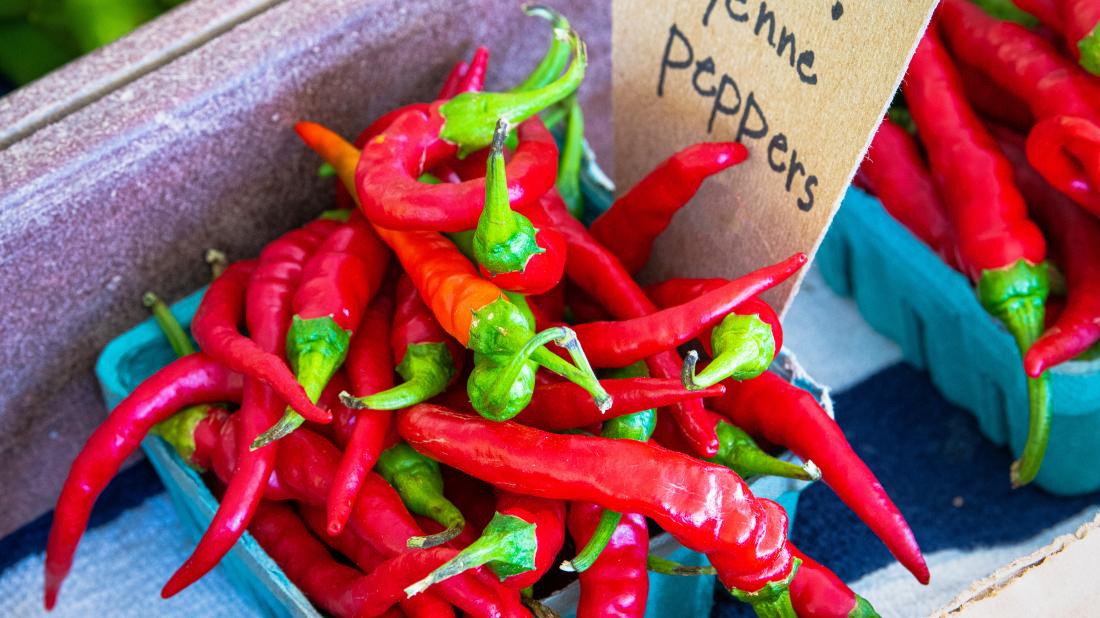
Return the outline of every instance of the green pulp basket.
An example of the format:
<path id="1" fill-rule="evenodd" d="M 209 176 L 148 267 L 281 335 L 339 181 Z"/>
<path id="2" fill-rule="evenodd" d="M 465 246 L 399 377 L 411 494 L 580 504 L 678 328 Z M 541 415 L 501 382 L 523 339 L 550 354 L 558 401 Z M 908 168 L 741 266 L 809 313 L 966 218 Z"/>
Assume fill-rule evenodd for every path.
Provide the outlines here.
<path id="1" fill-rule="evenodd" d="M 934 384 L 948 400 L 974 413 L 982 432 L 995 444 L 1008 445 L 1017 456 L 1021 453 L 1028 430 L 1028 408 L 1025 376 L 1017 346 L 1005 329 L 982 309 L 967 278 L 947 266 L 935 253 L 888 214 L 879 201 L 856 188 L 850 188 L 818 253 L 817 262 L 827 283 L 838 294 L 853 297 L 866 321 L 875 329 L 899 344 L 906 361 L 928 372 Z M 1052 369 L 1053 416 L 1049 447 L 1035 483 L 1053 494 L 1074 495 L 1100 490 L 1100 361 L 1073 361 Z"/>

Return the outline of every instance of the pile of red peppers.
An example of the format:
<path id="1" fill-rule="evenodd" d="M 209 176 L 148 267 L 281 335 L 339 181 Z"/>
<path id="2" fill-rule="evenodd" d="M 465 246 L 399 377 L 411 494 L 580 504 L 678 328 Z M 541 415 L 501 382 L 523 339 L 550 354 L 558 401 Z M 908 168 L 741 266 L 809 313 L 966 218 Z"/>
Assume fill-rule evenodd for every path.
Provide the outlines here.
<path id="1" fill-rule="evenodd" d="M 1051 420 L 1050 368 L 1074 359 L 1096 355 L 1100 332 L 1100 77 L 1100 0 L 1025 0 L 999 1 L 943 0 L 917 48 L 890 116 L 880 125 L 856 182 L 876 195 L 889 213 L 940 255 L 946 263 L 972 279 L 981 305 L 1004 325 L 1017 344 L 1028 380 L 1029 432 L 1021 456 L 1010 468 L 1012 486 L 1029 484 L 1038 473 L 1048 444 Z"/>
<path id="2" fill-rule="evenodd" d="M 787 515 L 777 503 L 754 497 L 744 479 L 767 474 L 825 481 L 921 583 L 930 577 L 914 535 L 885 491 L 814 397 L 766 370 L 783 345 L 780 319 L 760 295 L 795 274 L 807 261 L 802 253 L 734 279 L 672 279 L 644 288 L 635 279 L 655 240 L 706 179 L 744 161 L 750 154 L 740 143 L 699 143 L 674 153 L 587 227 L 577 218 L 584 208 L 578 181 L 584 121 L 574 93 L 583 81 L 587 59 L 584 43 L 563 17 L 543 7 L 528 7 L 554 28 L 549 51 L 524 82 L 508 92 L 482 93 L 489 55 L 484 48 L 456 65 L 434 101 L 394 109 L 349 142 L 319 124 L 300 122 L 296 132 L 339 180 L 337 208 L 269 243 L 258 256 L 219 267 L 190 327 L 195 344 L 155 295 L 145 299 L 180 358 L 148 378 L 114 409 L 76 457 L 57 504 L 46 557 L 45 605 L 53 608 L 98 494 L 146 436 L 159 435 L 205 477 L 221 503 L 199 546 L 162 589 L 169 598 L 210 571 L 247 530 L 319 609 L 335 616 L 548 616 L 536 599 L 548 572 L 574 571 L 580 583 L 579 616 L 643 616 L 651 571 L 669 575 L 715 574 L 725 587 L 763 616 L 874 616 L 872 606 L 789 541 Z M 658 529 L 709 557 L 712 567 L 691 568 L 649 555 L 650 535 Z M 802 466 L 774 456 L 785 447 L 807 462 Z M 548 127 L 560 124 L 564 143 L 560 149 Z"/>

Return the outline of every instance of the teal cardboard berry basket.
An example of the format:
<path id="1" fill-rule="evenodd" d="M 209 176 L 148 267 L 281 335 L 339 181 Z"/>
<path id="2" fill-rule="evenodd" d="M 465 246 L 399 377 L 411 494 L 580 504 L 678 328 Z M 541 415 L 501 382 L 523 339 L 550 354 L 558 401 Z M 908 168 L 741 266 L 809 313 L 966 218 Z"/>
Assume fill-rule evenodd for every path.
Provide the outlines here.
<path id="1" fill-rule="evenodd" d="M 321 615 L 249 534 L 245 534 L 219 567 L 245 599 L 251 599 L 258 611 L 273 617 L 317 617 Z M 112 409 L 144 379 L 174 359 L 174 354 L 154 321 L 149 319 L 108 343 L 97 361 L 96 371 L 107 406 Z M 188 467 L 169 445 L 158 437 L 151 436 L 142 443 L 142 447 L 168 491 L 181 525 L 191 539 L 198 541 L 219 505 L 197 472 Z M 713 577 L 672 577 L 650 574 L 649 617 L 670 616 L 676 612 L 688 616 L 708 615 L 713 601 Z M 809 483 L 789 479 L 759 478 L 750 480 L 749 485 L 755 495 L 775 500 L 785 508 L 793 522 L 799 494 Z M 817 395 L 831 412 L 827 392 L 803 374 L 791 357 L 785 355 L 776 360 L 773 370 Z M 653 538 L 651 552 L 688 564 L 704 565 L 704 555 L 683 548 L 666 535 Z M 577 584 L 573 583 L 542 600 L 564 616 L 572 616 L 579 593 Z M 171 306 L 174 315 L 187 328 L 205 290 L 200 290 Z M 789 453 L 783 457 L 794 459 Z"/>
<path id="2" fill-rule="evenodd" d="M 945 264 L 932 250 L 891 217 L 877 200 L 856 188 L 850 188 L 818 253 L 817 262 L 828 285 L 839 294 L 852 297 L 870 325 L 899 344 L 906 361 L 928 372 L 933 382 L 947 399 L 973 413 L 986 437 L 998 445 L 1008 445 L 1017 457 L 1021 452 L 1028 432 L 1028 407 L 1025 377 L 1019 352 L 1007 331 L 982 309 L 968 280 Z M 1051 370 L 1053 413 L 1049 447 L 1035 483 L 1053 494 L 1074 495 L 1100 490 L 1100 361 L 1071 361 Z"/>

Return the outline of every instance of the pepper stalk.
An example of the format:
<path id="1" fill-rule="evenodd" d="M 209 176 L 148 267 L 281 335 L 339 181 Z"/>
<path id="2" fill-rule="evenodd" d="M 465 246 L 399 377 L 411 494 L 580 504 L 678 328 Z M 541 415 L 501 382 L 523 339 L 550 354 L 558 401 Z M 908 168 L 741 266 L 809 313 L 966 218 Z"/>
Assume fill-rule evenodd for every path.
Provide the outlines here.
<path id="1" fill-rule="evenodd" d="M 503 581 L 509 577 L 535 569 L 537 542 L 535 525 L 516 516 L 496 512 L 485 528 L 481 536 L 453 558 L 419 581 L 405 588 L 406 595 L 411 598 L 439 582 L 471 569 L 486 565 Z"/>
<path id="2" fill-rule="evenodd" d="M 700 390 L 718 383 L 727 378 L 741 381 L 757 377 L 767 369 L 775 355 L 775 341 L 771 325 L 762 320 L 759 315 L 741 315 L 731 312 L 712 331 L 711 342 L 714 358 L 701 373 L 696 374 L 695 369 L 699 354 L 694 349 L 686 355 L 681 376 L 684 387 L 689 390 Z"/>
<path id="3" fill-rule="evenodd" d="M 982 270 L 977 285 L 977 294 L 983 307 L 1002 322 L 1014 338 L 1023 355 L 1041 335 L 1044 327 L 1045 301 L 1050 291 L 1047 264 L 1031 264 L 1022 259 L 1007 268 Z M 1051 408 L 1051 400 L 1049 371 L 1035 378 L 1028 378 L 1029 412 L 1029 430 L 1022 454 L 1012 465 L 1010 472 L 1013 487 L 1019 487 L 1032 481 L 1039 471 L 1049 439 Z"/>
<path id="4" fill-rule="evenodd" d="M 485 206 L 480 216 L 473 237 L 473 249 L 476 260 L 491 276 L 502 273 L 523 271 L 531 257 L 546 251 L 537 244 L 536 237 L 537 231 L 527 217 L 512 210 L 510 206 L 503 153 L 504 142 L 509 130 L 508 122 L 501 117 L 497 124 L 490 150 L 485 178 L 486 188 Z"/>
<path id="5" fill-rule="evenodd" d="M 438 463 L 414 450 L 411 446 L 402 441 L 379 454 L 375 469 L 398 493 L 406 507 L 415 514 L 427 517 L 444 526 L 444 530 L 436 534 L 409 538 L 408 543 L 409 548 L 428 548 L 447 543 L 461 533 L 465 525 L 465 520 L 460 510 L 443 495 L 443 480 Z"/>

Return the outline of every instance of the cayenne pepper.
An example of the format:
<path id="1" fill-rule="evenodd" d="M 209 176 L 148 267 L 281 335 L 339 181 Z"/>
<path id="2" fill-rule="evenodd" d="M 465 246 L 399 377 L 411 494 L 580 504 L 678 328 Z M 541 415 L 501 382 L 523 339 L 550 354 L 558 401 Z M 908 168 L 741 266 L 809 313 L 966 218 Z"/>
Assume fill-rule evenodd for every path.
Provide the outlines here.
<path id="1" fill-rule="evenodd" d="M 929 578 L 928 569 L 912 531 L 875 476 L 853 450 L 839 427 L 810 393 L 787 382 L 773 373 L 766 372 L 754 379 L 742 382 L 726 380 L 727 395 L 710 401 L 714 410 L 729 419 L 738 427 L 771 443 L 784 446 L 804 460 L 810 460 L 820 469 L 822 479 L 853 512 L 880 538 L 895 557 L 924 584 Z"/>
<path id="2" fill-rule="evenodd" d="M 906 100 L 924 144 L 956 237 L 958 263 L 964 273 L 977 284 L 977 295 L 983 307 L 1006 326 L 1023 354 L 1042 333 L 1044 305 L 1049 289 L 1045 260 L 1045 242 L 1039 228 L 1028 218 L 1026 205 L 1014 183 L 1012 168 L 995 142 L 964 99 L 959 78 L 934 28 L 923 35 L 909 68 L 905 88 Z M 1028 484 L 1038 473 L 1049 439 L 1050 405 L 1049 375 L 1028 379 L 1030 427 L 1022 455 L 1010 468 L 1013 486 Z M 949 0 L 942 5 L 945 9 L 954 3 Z"/>
<path id="3" fill-rule="evenodd" d="M 1050 186 L 1027 162 L 1023 138 L 1008 131 L 995 130 L 1001 149 L 1014 166 L 1016 183 L 1028 201 L 1030 211 L 1042 227 L 1066 279 L 1066 305 L 1054 322 L 1028 350 L 1024 362 L 1027 373 L 1033 377 L 1086 351 L 1100 339 L 1100 222 Z"/>
<path id="4" fill-rule="evenodd" d="M 616 200 L 609 209 L 595 220 L 591 227 L 591 234 L 620 260 L 628 272 L 634 273 L 641 269 L 649 259 L 654 240 L 669 226 L 673 217 L 696 193 L 707 178 L 746 160 L 749 152 L 744 145 L 736 142 L 706 142 L 690 146 L 673 155 L 656 167 L 625 194 Z"/>
<path id="5" fill-rule="evenodd" d="M 423 299 L 427 300 L 440 326 L 463 345 L 484 356 L 500 358 L 516 354 L 535 336 L 526 318 L 518 307 L 507 299 L 502 290 L 480 276 L 474 266 L 455 247 L 453 243 L 438 233 L 421 231 L 403 232 L 377 227 L 376 231 L 395 253 Z M 582 348 L 573 341 L 566 347 L 577 366 L 570 364 L 543 347 L 539 347 L 529 353 L 531 360 L 580 385 L 590 392 L 600 407 L 608 407 L 611 402 L 592 372 Z M 357 156 L 354 148 L 334 133 L 319 125 L 301 122 L 296 125 L 296 129 L 305 142 L 331 164 L 345 182 L 350 182 L 350 168 Z"/>
<path id="6" fill-rule="evenodd" d="M 387 434 L 391 431 L 392 414 L 387 411 L 361 410 L 354 412 L 355 424 L 346 440 L 337 439 L 344 452 L 334 476 L 326 503 L 329 534 L 339 534 L 343 529 L 351 513 L 364 479 L 386 447 Z M 394 297 L 387 285 L 375 298 L 365 311 L 357 330 L 357 336 L 353 337 L 345 365 L 350 388 L 356 393 L 367 396 L 388 390 L 393 384 L 393 363 L 386 335 L 390 328 L 391 317 L 394 313 Z"/>
<path id="7" fill-rule="evenodd" d="M 187 405 L 241 400 L 243 387 L 243 378 L 203 353 L 196 353 L 174 361 L 147 378 L 114 408 L 104 422 L 93 432 L 73 462 L 58 499 L 47 543 L 45 562 L 45 608 L 54 608 L 61 585 L 71 568 L 77 545 L 85 530 L 95 500 L 128 457 L 134 453 L 144 438 L 156 424 L 165 420 Z"/>
<path id="8" fill-rule="evenodd" d="M 617 319 L 634 319 L 656 312 L 657 308 L 616 257 L 593 238 L 586 228 L 569 214 L 558 197 L 544 202 L 553 223 L 567 240 L 568 252 L 566 273 L 570 280 L 601 304 Z M 697 452 L 705 456 L 715 456 L 719 447 L 714 428 L 703 415 L 701 400 L 688 400 L 666 408 L 676 419 Z M 676 351 L 670 350 L 647 358 L 646 362 L 652 376 L 659 378 L 675 378 L 681 375 L 682 361 Z"/>
<path id="9" fill-rule="evenodd" d="M 593 564 L 579 573 L 580 593 L 577 609 L 577 618 L 593 618 L 609 616 L 642 618 L 645 614 L 649 585 L 646 563 L 649 549 L 649 536 L 645 517 L 640 514 L 626 514 L 621 519 L 603 550 Z M 567 526 L 576 546 L 583 547 L 589 543 L 605 510 L 598 505 L 588 502 L 570 502 Z"/>
<path id="10" fill-rule="evenodd" d="M 547 498 L 596 502 L 615 511 L 643 513 L 688 547 L 708 551 L 726 586 L 750 591 L 784 589 L 795 565 L 786 540 L 786 514 L 775 502 L 754 498 L 744 482 L 731 470 L 641 442 L 612 440 L 587 436 L 551 434 L 511 422 L 497 423 L 463 415 L 429 404 L 420 404 L 398 413 L 398 431 L 412 446 L 434 458 L 504 489 Z M 763 610 L 783 605 L 782 598 L 761 596 L 746 599 Z M 585 471 L 605 468 L 631 470 L 631 475 L 603 475 L 596 479 Z"/>

